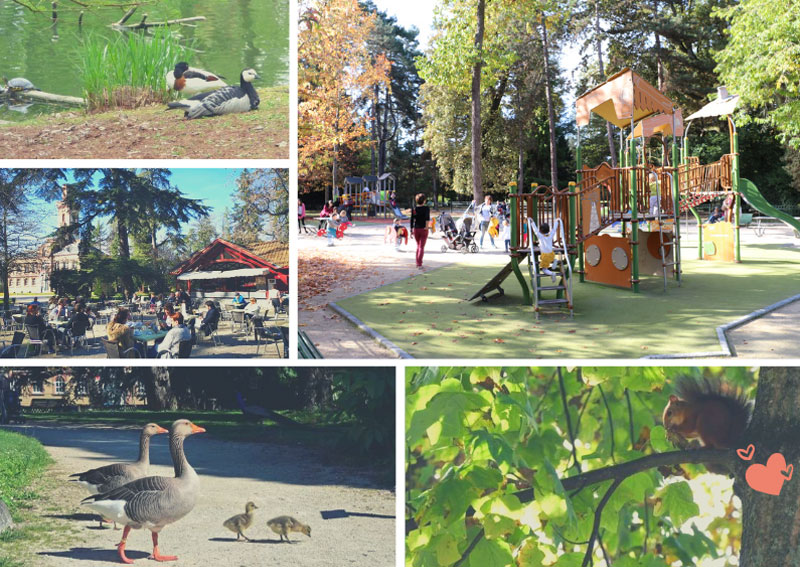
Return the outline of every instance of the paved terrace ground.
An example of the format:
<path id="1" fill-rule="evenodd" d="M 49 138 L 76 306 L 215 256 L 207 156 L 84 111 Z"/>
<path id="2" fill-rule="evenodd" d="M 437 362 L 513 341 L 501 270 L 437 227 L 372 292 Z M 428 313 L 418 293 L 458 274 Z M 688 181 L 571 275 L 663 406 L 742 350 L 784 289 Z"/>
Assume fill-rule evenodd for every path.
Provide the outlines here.
<path id="1" fill-rule="evenodd" d="M 723 353 L 715 329 L 800 292 L 800 241 L 783 224 L 770 224 L 765 236 L 758 238 L 750 228 L 742 231 L 744 261 L 740 264 L 697 261 L 696 226 L 683 227 L 684 284 L 680 287 L 672 281 L 665 295 L 661 278 L 645 278 L 640 294 L 589 283 L 575 285 L 575 319 L 562 314 L 544 315 L 537 324 L 531 307 L 521 306 L 521 293 L 513 278 L 505 283 L 506 296 L 487 303 L 465 301 L 504 265 L 508 256 L 487 244 L 487 251 L 476 254 L 441 253 L 441 240 L 433 235 L 427 247 L 424 273 L 415 269 L 412 242 L 399 253 L 383 242 L 384 224 L 358 221 L 355 227 L 331 249 L 322 238 L 307 236 L 300 237 L 300 328 L 306 331 L 325 357 L 396 357 L 327 306 L 334 302 L 414 357 L 437 358 L 580 358 L 637 357 L 690 353 Z M 798 343 L 793 316 L 800 312 L 796 302 L 729 332 L 727 339 L 741 358 L 771 358 L 797 356 Z"/>
<path id="2" fill-rule="evenodd" d="M 283 343 L 264 342 L 263 337 L 256 355 L 257 345 L 253 333 L 247 333 L 234 326 L 231 321 L 220 321 L 218 329 L 218 347 L 214 343 L 210 337 L 206 338 L 202 333 L 198 332 L 198 342 L 192 347 L 191 358 L 281 358 L 283 351 Z M 106 323 L 95 325 L 94 336 L 91 330 L 87 333 L 88 343 L 88 349 L 76 348 L 72 356 L 68 350 L 60 351 L 56 354 L 46 354 L 36 355 L 32 346 L 29 350 L 29 357 L 48 359 L 77 358 L 106 358 L 106 353 L 99 339 L 107 337 Z M 134 320 L 154 321 L 155 315 L 135 313 Z M 14 332 L 9 330 L 0 333 L 0 339 L 9 344 Z M 269 325 L 276 315 L 271 305 L 267 314 L 271 321 L 265 321 L 265 325 Z M 289 325 L 285 318 L 277 320 L 279 325 Z"/>

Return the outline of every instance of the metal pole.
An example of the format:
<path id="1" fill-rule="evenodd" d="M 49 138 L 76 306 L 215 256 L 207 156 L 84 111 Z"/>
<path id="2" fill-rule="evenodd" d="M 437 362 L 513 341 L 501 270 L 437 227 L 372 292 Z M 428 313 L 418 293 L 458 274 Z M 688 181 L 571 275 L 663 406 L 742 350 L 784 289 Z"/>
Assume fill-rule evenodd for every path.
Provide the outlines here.
<path id="1" fill-rule="evenodd" d="M 731 168 L 732 168 L 731 176 L 732 190 L 735 194 L 734 224 L 735 230 L 734 236 L 735 256 L 735 260 L 737 263 L 741 262 L 740 221 L 740 216 L 741 196 L 739 191 L 740 185 L 739 157 L 738 140 L 738 133 L 732 117 L 728 114 L 728 119 L 732 128 L 732 151 L 733 151 Z"/>
<path id="2" fill-rule="evenodd" d="M 673 109 L 672 124 L 672 141 L 671 156 L 673 171 L 671 178 L 672 186 L 674 229 L 674 233 L 673 256 L 675 264 L 674 276 L 676 280 L 681 281 L 681 274 L 682 268 L 680 260 L 680 198 L 678 182 L 679 170 L 677 137 L 675 133 L 676 127 L 675 112 Z"/>
<path id="3" fill-rule="evenodd" d="M 631 137 L 629 163 L 631 164 L 630 171 L 629 204 L 631 212 L 631 252 L 632 256 L 631 261 L 631 268 L 632 286 L 634 293 L 639 293 L 639 267 L 638 263 L 639 259 L 638 243 L 637 184 L 636 159 L 635 153 L 636 149 L 636 139 L 633 134 L 635 126 L 633 117 L 631 117 Z"/>

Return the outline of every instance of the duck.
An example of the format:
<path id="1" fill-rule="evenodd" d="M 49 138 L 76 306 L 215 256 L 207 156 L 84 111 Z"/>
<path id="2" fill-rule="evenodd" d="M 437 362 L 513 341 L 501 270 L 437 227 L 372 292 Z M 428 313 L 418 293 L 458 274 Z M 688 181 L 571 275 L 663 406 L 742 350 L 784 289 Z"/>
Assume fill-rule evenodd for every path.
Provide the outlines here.
<path id="1" fill-rule="evenodd" d="M 201 93 L 190 98 L 168 103 L 167 110 L 174 109 L 184 109 L 184 115 L 188 120 L 207 116 L 216 116 L 235 113 L 241 113 L 256 110 L 260 103 L 260 99 L 255 89 L 252 85 L 252 81 L 261 78 L 254 69 L 246 69 L 240 74 L 240 86 L 228 86 L 206 93 Z"/>
<path id="2" fill-rule="evenodd" d="M 229 86 L 223 80 L 221 75 L 215 74 L 201 69 L 190 67 L 187 62 L 178 62 L 174 69 L 166 74 L 166 79 L 169 89 L 181 92 L 187 95 L 192 95 Z"/>
<path id="3" fill-rule="evenodd" d="M 279 516 L 268 521 L 267 525 L 274 533 L 279 534 L 281 542 L 285 537 L 286 542 L 291 543 L 288 533 L 295 532 L 303 533 L 309 537 L 311 537 L 311 527 L 290 516 Z"/>
<path id="4" fill-rule="evenodd" d="M 237 535 L 236 541 L 240 541 L 240 536 L 246 540 L 251 541 L 243 532 L 248 529 L 252 525 L 254 518 L 253 510 L 259 508 L 252 502 L 247 502 L 245 513 L 236 515 L 223 522 L 223 526 Z"/>
<path id="5" fill-rule="evenodd" d="M 139 443 L 139 458 L 133 462 L 116 463 L 70 475 L 71 482 L 76 482 L 83 487 L 91 494 L 97 494 L 107 492 L 132 481 L 146 476 L 149 468 L 149 449 L 151 436 L 169 432 L 155 423 L 149 423 L 142 428 Z"/>
<path id="6" fill-rule="evenodd" d="M 158 561 L 176 561 L 178 556 L 165 556 L 160 554 L 158 542 L 159 534 L 164 527 L 181 519 L 194 509 L 199 495 L 199 477 L 188 461 L 184 451 L 184 442 L 187 437 L 199 433 L 204 433 L 206 430 L 187 419 L 178 419 L 169 428 L 169 445 L 175 473 L 174 478 L 161 476 L 147 476 L 128 483 L 108 492 L 90 496 L 83 500 L 82 504 L 105 517 L 125 526 L 120 543 L 116 546 L 121 563 L 130 564 L 134 562 L 125 555 L 127 539 L 131 529 L 147 528 L 152 532 L 153 552 L 149 558 Z"/>

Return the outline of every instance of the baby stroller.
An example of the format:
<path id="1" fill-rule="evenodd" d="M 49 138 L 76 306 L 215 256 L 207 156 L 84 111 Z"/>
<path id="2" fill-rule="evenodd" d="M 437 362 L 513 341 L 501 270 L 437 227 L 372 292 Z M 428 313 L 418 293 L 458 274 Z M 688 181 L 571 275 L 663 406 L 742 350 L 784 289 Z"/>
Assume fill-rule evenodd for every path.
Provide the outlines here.
<path id="1" fill-rule="evenodd" d="M 443 211 L 437 219 L 437 229 L 442 232 L 444 243 L 441 248 L 443 253 L 449 250 L 476 253 L 478 252 L 478 247 L 474 240 L 476 231 L 472 230 L 472 217 L 463 217 L 462 224 L 460 231 L 449 213 Z"/>

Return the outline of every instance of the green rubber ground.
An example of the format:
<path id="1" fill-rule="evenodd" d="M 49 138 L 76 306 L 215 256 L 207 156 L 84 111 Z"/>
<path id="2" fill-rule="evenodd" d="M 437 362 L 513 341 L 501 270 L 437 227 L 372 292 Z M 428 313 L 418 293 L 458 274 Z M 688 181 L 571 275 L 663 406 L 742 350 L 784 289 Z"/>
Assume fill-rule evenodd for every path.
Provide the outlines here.
<path id="1" fill-rule="evenodd" d="M 521 305 L 521 291 L 512 275 L 504 284 L 506 296 L 492 299 L 489 303 L 465 301 L 498 272 L 499 267 L 450 266 L 419 275 L 336 303 L 413 356 L 419 358 L 635 358 L 652 355 L 707 352 L 722 353 L 715 331 L 717 327 L 800 292 L 800 250 L 773 245 L 748 245 L 743 250 L 744 262 L 737 264 L 694 260 L 696 247 L 683 249 L 684 280 L 680 288 L 671 280 L 667 293 L 663 293 L 663 279 L 655 277 L 643 278 L 640 294 L 590 283 L 574 285 L 575 318 L 560 313 L 544 314 L 536 323 L 532 307 Z"/>

